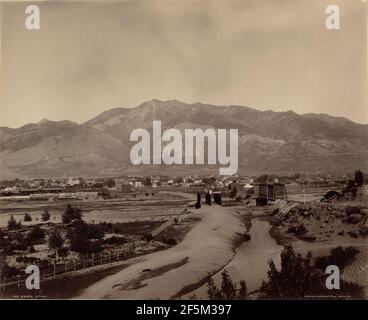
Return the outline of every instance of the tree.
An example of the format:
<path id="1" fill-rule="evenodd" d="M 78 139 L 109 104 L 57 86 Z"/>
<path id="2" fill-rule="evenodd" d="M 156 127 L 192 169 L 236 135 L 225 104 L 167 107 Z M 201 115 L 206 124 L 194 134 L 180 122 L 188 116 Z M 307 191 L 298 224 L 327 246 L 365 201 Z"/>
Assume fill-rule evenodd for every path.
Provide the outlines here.
<path id="1" fill-rule="evenodd" d="M 32 220 L 32 218 L 30 214 L 28 213 L 27 212 L 24 216 L 23 220 L 26 222 L 31 222 Z"/>
<path id="2" fill-rule="evenodd" d="M 12 254 L 13 252 L 13 250 L 11 242 L 9 238 L 5 236 L 5 235 L 0 229 L 0 254 L 3 253 L 6 255 L 7 254 Z"/>
<path id="3" fill-rule="evenodd" d="M 272 260 L 269 261 L 268 282 L 264 281 L 261 287 L 261 292 L 267 297 L 286 299 L 297 299 L 303 298 L 310 288 L 310 286 L 312 279 L 312 269 L 311 260 L 312 256 L 310 251 L 304 259 L 300 254 L 296 254 L 291 246 L 286 246 L 281 255 L 281 270 L 279 271 Z"/>
<path id="4" fill-rule="evenodd" d="M 354 180 L 357 186 L 362 186 L 364 183 L 364 174 L 361 172 L 363 171 L 357 170 L 354 175 Z"/>
<path id="5" fill-rule="evenodd" d="M 354 261 L 355 256 L 360 252 L 357 248 L 350 246 L 345 248 L 341 246 L 337 246 L 339 247 L 331 248 L 329 256 L 325 256 L 317 257 L 315 263 L 316 267 L 322 269 L 320 270 L 325 270 L 328 265 L 335 265 L 339 266 L 341 272 L 350 262 Z"/>
<path id="6" fill-rule="evenodd" d="M 57 250 L 58 250 L 63 246 L 64 242 L 64 241 L 58 229 L 55 229 L 53 233 L 50 235 L 49 240 L 49 247 L 57 252 Z"/>
<path id="7" fill-rule="evenodd" d="M 27 236 L 26 239 L 26 241 L 30 244 L 34 244 L 44 239 L 45 238 L 45 234 L 44 230 L 43 230 L 38 226 L 34 226 Z"/>
<path id="8" fill-rule="evenodd" d="M 240 288 L 238 292 L 237 299 L 240 300 L 246 300 L 247 298 L 248 292 L 246 284 L 247 283 L 243 280 L 241 280 L 240 283 Z"/>
<path id="9" fill-rule="evenodd" d="M 72 224 L 68 232 L 68 237 L 70 241 L 70 248 L 74 251 L 83 254 L 97 252 L 101 250 L 102 240 L 104 236 L 104 232 L 101 227 L 85 223 L 84 221 L 76 220 Z"/>
<path id="10" fill-rule="evenodd" d="M 218 289 L 214 283 L 214 280 L 211 278 L 213 277 L 209 277 L 207 285 L 208 289 L 207 290 L 208 298 L 211 300 L 223 299 L 222 298 L 221 292 Z"/>
<path id="11" fill-rule="evenodd" d="M 221 289 L 218 289 L 213 280 L 210 276 L 207 283 L 207 289 L 208 299 L 213 300 L 236 300 L 234 299 L 245 300 L 247 297 L 247 289 L 246 282 L 243 280 L 240 281 L 240 288 L 241 289 L 237 290 L 236 285 L 232 280 L 230 276 L 225 269 L 221 274 L 222 281 L 221 285 Z"/>
<path id="12" fill-rule="evenodd" d="M 145 177 L 143 183 L 145 186 L 152 186 L 152 182 L 151 177 Z"/>
<path id="13" fill-rule="evenodd" d="M 46 208 L 45 208 L 41 216 L 42 221 L 48 221 L 50 219 L 51 215 L 49 212 L 50 211 Z"/>
<path id="14" fill-rule="evenodd" d="M 68 203 L 65 211 L 62 217 L 62 222 L 66 224 L 67 224 L 73 221 L 74 220 L 82 220 L 83 215 L 82 213 L 82 209 L 79 207 L 74 207 L 69 204 Z"/>
<path id="15" fill-rule="evenodd" d="M 236 291 L 236 286 L 232 281 L 226 269 L 221 274 L 222 278 L 222 282 L 221 287 L 222 293 L 224 297 L 224 299 L 229 300 L 234 300 L 236 297 L 237 289 Z"/>
<path id="16" fill-rule="evenodd" d="M 19 221 L 18 223 L 15 219 L 13 215 L 11 215 L 9 220 L 8 223 L 8 229 L 11 230 L 19 229 L 21 226 L 21 222 Z"/>

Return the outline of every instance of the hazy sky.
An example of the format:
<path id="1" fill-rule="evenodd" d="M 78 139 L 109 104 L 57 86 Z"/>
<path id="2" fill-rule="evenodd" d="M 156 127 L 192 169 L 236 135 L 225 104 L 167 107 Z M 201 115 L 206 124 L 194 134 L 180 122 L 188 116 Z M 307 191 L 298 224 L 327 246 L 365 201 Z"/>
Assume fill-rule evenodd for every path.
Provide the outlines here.
<path id="1" fill-rule="evenodd" d="M 151 1 L 84 2 L 48 1 L 41 3 L 41 30 L 29 31 L 24 27 L 26 3 L 3 3 L 1 18 L 1 49 L 0 126 L 17 127 L 29 122 L 37 122 L 42 118 L 83 122 L 112 107 L 133 107 L 147 100 L 155 98 L 163 100 L 175 99 L 190 103 L 199 102 L 221 105 L 244 105 L 263 110 L 270 109 L 276 111 L 293 110 L 298 113 L 315 112 L 347 117 L 357 122 L 368 123 L 367 99 L 367 44 L 366 2 L 362 0 L 301 0 L 181 1 L 177 0 Z M 341 31 L 328 31 L 325 27 L 325 7 L 331 3 L 339 5 L 341 12 Z"/>

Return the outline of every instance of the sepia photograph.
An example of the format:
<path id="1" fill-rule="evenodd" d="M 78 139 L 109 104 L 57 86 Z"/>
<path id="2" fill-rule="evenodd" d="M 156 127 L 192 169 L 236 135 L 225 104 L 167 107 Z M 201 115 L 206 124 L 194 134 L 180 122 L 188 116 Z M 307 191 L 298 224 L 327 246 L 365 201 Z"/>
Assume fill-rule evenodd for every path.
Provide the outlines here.
<path id="1" fill-rule="evenodd" d="M 229 315 L 233 300 L 257 300 L 368 300 L 368 292 L 368 0 L 218 0 L 0 1 L 0 300 L 143 300 L 133 312 L 137 315 L 157 315 L 165 318 L 179 313 L 189 315 Z M 192 301 L 179 310 L 164 304 L 154 308 L 143 301 Z"/>

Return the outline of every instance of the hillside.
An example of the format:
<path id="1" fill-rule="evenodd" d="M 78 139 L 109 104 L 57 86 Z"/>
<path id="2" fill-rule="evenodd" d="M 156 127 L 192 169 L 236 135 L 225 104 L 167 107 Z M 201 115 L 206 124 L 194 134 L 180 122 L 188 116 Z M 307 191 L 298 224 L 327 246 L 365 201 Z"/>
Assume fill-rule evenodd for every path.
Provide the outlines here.
<path id="1" fill-rule="evenodd" d="M 326 172 L 342 172 L 358 169 L 366 169 L 368 165 L 368 126 L 355 123 L 347 119 L 323 114 L 311 114 L 299 115 L 291 111 L 284 112 L 260 111 L 248 107 L 238 106 L 216 106 L 198 103 L 188 104 L 175 100 L 164 101 L 152 100 L 143 103 L 134 108 L 117 108 L 109 110 L 82 124 L 65 121 L 58 122 L 43 120 L 36 124 L 28 124 L 16 129 L 0 127 L 0 172 L 2 177 L 28 176 L 97 175 L 122 174 L 128 172 L 147 174 L 160 172 L 161 168 L 148 166 L 134 167 L 129 162 L 129 150 L 132 145 L 129 141 L 130 132 L 137 128 L 151 129 L 153 120 L 161 120 L 163 129 L 174 127 L 182 131 L 186 128 L 237 128 L 239 132 L 239 173 L 263 173 Z M 185 172 L 205 173 L 203 166 L 185 167 Z M 184 168 L 165 167 L 167 173 L 183 173 Z"/>

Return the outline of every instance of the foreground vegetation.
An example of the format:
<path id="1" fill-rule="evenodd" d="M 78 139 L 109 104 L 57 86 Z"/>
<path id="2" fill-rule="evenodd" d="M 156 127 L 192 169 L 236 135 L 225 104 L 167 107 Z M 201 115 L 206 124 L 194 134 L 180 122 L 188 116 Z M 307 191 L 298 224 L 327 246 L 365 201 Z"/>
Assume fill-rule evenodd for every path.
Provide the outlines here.
<path id="1" fill-rule="evenodd" d="M 363 288 L 356 284 L 346 282 L 341 279 L 340 284 L 341 286 L 339 290 L 332 289 L 330 290 L 326 288 L 325 282 L 328 275 L 325 272 L 325 266 L 331 264 L 337 265 L 342 273 L 345 266 L 352 261 L 354 257 L 359 251 L 355 248 L 349 247 L 345 249 L 341 247 L 335 248 L 331 250 L 329 256 L 317 258 L 313 264 L 311 251 L 304 257 L 300 254 L 296 253 L 291 246 L 286 246 L 281 255 L 281 268 L 279 271 L 272 260 L 269 263 L 268 280 L 264 281 L 260 289 L 260 299 L 302 299 L 315 296 L 326 296 L 359 298 L 363 298 Z"/>

